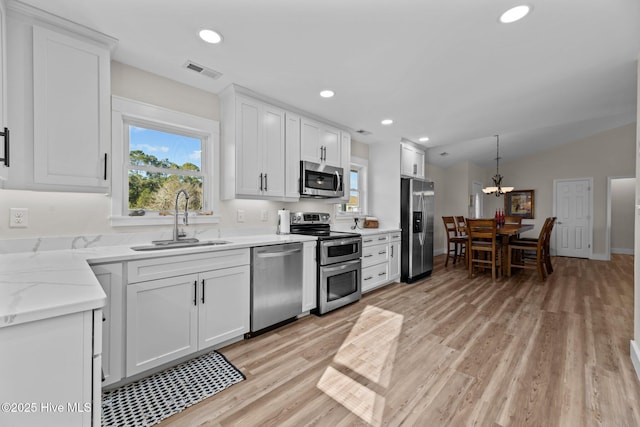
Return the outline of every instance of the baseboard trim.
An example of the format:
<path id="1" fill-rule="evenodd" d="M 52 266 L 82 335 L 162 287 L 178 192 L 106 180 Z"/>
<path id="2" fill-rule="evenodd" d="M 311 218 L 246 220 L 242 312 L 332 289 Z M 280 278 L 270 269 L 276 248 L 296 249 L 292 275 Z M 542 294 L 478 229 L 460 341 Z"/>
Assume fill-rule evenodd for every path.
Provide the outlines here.
<path id="1" fill-rule="evenodd" d="M 606 261 L 610 261 L 610 259 L 606 254 L 602 253 L 597 253 L 599 254 L 592 254 L 589 259 L 594 260 Z"/>
<path id="2" fill-rule="evenodd" d="M 435 256 L 442 255 L 446 253 L 445 249 L 436 249 L 438 250 L 434 250 L 434 254 L 433 255 Z"/>
<path id="3" fill-rule="evenodd" d="M 631 360 L 638 378 L 640 381 L 640 348 L 636 342 L 637 341 L 631 340 L 630 343 L 630 352 Z"/>
<path id="4" fill-rule="evenodd" d="M 612 248 L 611 251 L 612 254 L 617 254 L 634 255 L 634 249 L 616 248 Z"/>

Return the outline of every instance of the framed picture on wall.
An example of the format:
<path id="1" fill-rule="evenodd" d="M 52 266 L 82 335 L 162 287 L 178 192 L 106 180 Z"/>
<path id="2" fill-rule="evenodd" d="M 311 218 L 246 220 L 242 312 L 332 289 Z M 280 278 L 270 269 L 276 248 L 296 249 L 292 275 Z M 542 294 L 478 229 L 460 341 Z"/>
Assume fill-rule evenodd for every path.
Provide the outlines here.
<path id="1" fill-rule="evenodd" d="M 523 218 L 530 219 L 534 219 L 534 190 L 514 190 L 508 193 L 505 193 L 505 204 L 504 211 L 506 216 L 519 216 Z"/>

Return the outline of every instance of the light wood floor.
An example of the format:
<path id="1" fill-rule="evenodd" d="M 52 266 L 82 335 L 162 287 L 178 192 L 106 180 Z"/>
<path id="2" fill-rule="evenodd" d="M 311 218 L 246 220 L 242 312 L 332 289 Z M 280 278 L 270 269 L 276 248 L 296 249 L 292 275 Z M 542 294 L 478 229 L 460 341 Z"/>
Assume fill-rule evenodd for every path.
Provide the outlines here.
<path id="1" fill-rule="evenodd" d="M 271 333 L 219 350 L 246 375 L 248 379 L 164 421 L 161 426 L 349 426 L 353 425 L 458 426 L 468 425 L 491 426 L 640 426 L 640 386 L 629 357 L 629 343 L 633 335 L 633 256 L 615 254 L 611 262 L 566 258 L 553 258 L 555 272 L 541 285 L 534 271 L 523 271 L 510 278 L 492 282 L 489 274 L 469 280 L 461 265 L 444 267 L 444 256 L 437 257 L 433 276 L 417 284 L 394 284 L 364 296 L 360 302 L 320 317 L 308 316 Z"/>

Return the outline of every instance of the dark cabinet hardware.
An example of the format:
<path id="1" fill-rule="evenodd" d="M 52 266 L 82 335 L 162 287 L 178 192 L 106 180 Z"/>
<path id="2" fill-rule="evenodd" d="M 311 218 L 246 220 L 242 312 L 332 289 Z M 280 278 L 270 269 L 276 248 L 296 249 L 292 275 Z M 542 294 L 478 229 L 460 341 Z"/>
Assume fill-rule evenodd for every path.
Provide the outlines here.
<path id="1" fill-rule="evenodd" d="M 201 283 L 202 283 L 202 296 L 201 301 L 204 305 L 205 301 L 205 280 L 203 279 Z"/>
<path id="2" fill-rule="evenodd" d="M 108 153 L 104 153 L 104 170 L 103 179 L 106 180 L 107 180 L 107 169 L 108 157 Z"/>
<path id="3" fill-rule="evenodd" d="M 9 129 L 5 127 L 4 132 L 0 132 L 0 136 L 4 136 L 4 158 L 0 158 L 0 161 L 3 162 L 6 167 L 10 166 L 10 158 L 9 154 L 10 148 L 10 136 Z"/>
<path id="4" fill-rule="evenodd" d="M 193 300 L 194 306 L 197 306 L 197 280 L 195 280 L 194 283 L 194 298 Z"/>

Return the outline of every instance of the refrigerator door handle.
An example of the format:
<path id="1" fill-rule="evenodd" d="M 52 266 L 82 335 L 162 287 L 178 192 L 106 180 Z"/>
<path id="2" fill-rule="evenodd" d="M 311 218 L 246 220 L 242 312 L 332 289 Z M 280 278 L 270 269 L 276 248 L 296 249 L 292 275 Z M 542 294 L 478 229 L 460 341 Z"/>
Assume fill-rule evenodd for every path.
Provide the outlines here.
<path id="1" fill-rule="evenodd" d="M 420 244 L 422 247 L 424 245 L 425 233 L 424 235 L 425 230 L 424 221 L 426 219 L 424 206 L 424 197 L 422 192 L 420 193 L 419 202 L 421 211 L 423 216 L 422 221 L 423 221 L 422 226 L 422 230 L 421 230 L 419 235 L 418 236 Z"/>
<path id="2" fill-rule="evenodd" d="M 425 221 L 422 232 L 423 234 L 423 245 L 426 240 L 427 234 L 427 229 L 426 222 L 428 221 L 428 217 L 427 202 L 425 197 L 423 195 L 422 201 L 423 221 Z"/>

